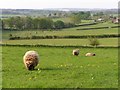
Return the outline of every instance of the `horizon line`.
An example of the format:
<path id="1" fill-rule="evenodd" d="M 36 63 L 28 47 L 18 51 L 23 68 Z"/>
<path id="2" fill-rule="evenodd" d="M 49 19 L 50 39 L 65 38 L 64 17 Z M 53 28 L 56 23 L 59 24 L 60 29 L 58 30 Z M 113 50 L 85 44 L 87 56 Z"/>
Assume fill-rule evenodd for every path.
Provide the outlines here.
<path id="1" fill-rule="evenodd" d="M 0 8 L 1 9 L 40 9 L 38 10 L 43 9 L 119 9 L 117 8 L 68 8 L 70 7 L 66 8 L 62 7 L 64 8 Z"/>

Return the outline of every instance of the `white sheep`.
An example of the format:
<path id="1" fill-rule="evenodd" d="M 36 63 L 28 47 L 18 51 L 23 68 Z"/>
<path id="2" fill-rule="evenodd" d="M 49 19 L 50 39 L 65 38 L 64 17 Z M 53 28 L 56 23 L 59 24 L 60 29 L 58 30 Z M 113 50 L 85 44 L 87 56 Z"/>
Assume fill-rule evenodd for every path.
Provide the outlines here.
<path id="1" fill-rule="evenodd" d="M 80 55 L 79 54 L 79 49 L 74 49 L 76 50 L 73 50 L 72 54 L 76 56 Z"/>
<path id="2" fill-rule="evenodd" d="M 39 56 L 37 52 L 35 51 L 27 51 L 24 56 L 23 59 L 24 64 L 26 68 L 26 69 L 30 70 L 34 70 L 35 67 L 35 65 L 36 67 L 39 62 Z"/>
<path id="3" fill-rule="evenodd" d="M 85 57 L 86 56 L 96 56 L 96 54 L 94 53 L 86 53 Z"/>

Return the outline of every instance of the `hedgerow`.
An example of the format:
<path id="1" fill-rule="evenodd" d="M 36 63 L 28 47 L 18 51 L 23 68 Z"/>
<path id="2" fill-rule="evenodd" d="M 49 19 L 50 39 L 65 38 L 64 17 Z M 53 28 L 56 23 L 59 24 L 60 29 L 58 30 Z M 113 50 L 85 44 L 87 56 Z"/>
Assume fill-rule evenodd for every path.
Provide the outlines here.
<path id="1" fill-rule="evenodd" d="M 60 39 L 69 38 L 67 39 L 77 38 L 82 39 L 90 37 L 101 38 L 115 38 L 120 37 L 120 34 L 105 34 L 101 35 L 89 35 L 75 36 L 71 36 L 73 35 L 67 36 L 58 36 L 52 35 L 54 36 L 47 36 L 49 35 L 45 36 L 35 36 L 27 37 L 29 36 L 24 37 L 16 36 L 11 36 L 10 35 L 9 40 L 16 40 L 29 39 Z"/>

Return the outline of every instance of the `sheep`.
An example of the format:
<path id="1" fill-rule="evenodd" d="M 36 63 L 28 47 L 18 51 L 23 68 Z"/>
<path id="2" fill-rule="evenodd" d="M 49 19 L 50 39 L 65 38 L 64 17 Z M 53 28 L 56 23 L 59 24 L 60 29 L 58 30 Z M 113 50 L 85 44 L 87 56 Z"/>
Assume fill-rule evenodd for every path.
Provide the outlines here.
<path id="1" fill-rule="evenodd" d="M 27 51 L 23 57 L 23 61 L 26 68 L 26 69 L 30 70 L 34 70 L 35 66 L 37 66 L 37 65 L 39 62 L 39 56 L 37 52 L 35 51 Z"/>
<path id="2" fill-rule="evenodd" d="M 85 57 L 86 56 L 96 56 L 96 54 L 94 53 L 86 53 Z"/>
<path id="3" fill-rule="evenodd" d="M 79 49 L 74 49 L 72 53 L 74 56 L 78 56 L 79 54 Z"/>

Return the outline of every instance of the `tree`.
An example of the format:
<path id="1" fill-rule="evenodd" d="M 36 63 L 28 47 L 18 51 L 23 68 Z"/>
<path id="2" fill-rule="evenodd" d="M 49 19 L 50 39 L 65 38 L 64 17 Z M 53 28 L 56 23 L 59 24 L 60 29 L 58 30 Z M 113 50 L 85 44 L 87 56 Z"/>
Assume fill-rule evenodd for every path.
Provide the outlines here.
<path id="1" fill-rule="evenodd" d="M 18 16 L 16 17 L 15 18 L 15 25 L 16 29 L 20 30 L 24 29 L 24 25 L 25 25 L 24 19 Z"/>
<path id="2" fill-rule="evenodd" d="M 47 24 L 46 22 L 47 29 L 52 29 L 53 27 L 53 20 L 49 18 L 46 18 Z"/>
<path id="3" fill-rule="evenodd" d="M 33 28 L 35 29 L 39 29 L 39 18 L 34 18 L 32 22 L 33 24 Z"/>
<path id="4" fill-rule="evenodd" d="M 64 27 L 66 28 L 70 28 L 75 26 L 75 24 L 71 23 L 64 23 Z"/>
<path id="5" fill-rule="evenodd" d="M 102 12 L 98 12 L 93 15 L 94 16 L 103 16 L 105 14 Z"/>
<path id="6" fill-rule="evenodd" d="M 0 26 L 1 28 L 0 29 L 4 30 L 5 29 L 5 23 L 3 22 L 3 20 L 0 19 Z M 2 27 L 1 26 L 2 26 Z"/>
<path id="7" fill-rule="evenodd" d="M 28 29 L 32 29 L 33 27 L 33 19 L 30 17 L 26 17 L 25 20 L 25 28 Z"/>
<path id="8" fill-rule="evenodd" d="M 95 37 L 91 37 L 88 39 L 90 43 L 88 43 L 92 46 L 93 46 L 97 47 L 99 44 L 100 46 L 100 44 L 97 38 Z"/>
<path id="9" fill-rule="evenodd" d="M 53 27 L 53 23 L 52 19 L 48 18 L 42 18 L 40 19 L 39 20 L 39 28 L 42 29 L 51 29 Z"/>
<path id="10" fill-rule="evenodd" d="M 63 26 L 65 26 L 63 21 L 59 20 L 58 19 L 55 23 L 54 21 L 54 28 L 57 29 L 61 29 L 65 27 Z"/>
<path id="11" fill-rule="evenodd" d="M 79 24 L 81 22 L 81 18 L 78 14 L 74 14 L 70 17 L 72 22 L 72 23 Z"/>
<path id="12" fill-rule="evenodd" d="M 7 25 L 11 30 L 15 28 L 15 18 L 14 17 L 10 17 L 10 18 L 5 20 L 5 21 Z"/>
<path id="13" fill-rule="evenodd" d="M 58 13 L 54 13 L 54 16 L 58 15 L 56 14 Z"/>
<path id="14" fill-rule="evenodd" d="M 88 11 L 83 14 L 83 19 L 86 20 L 92 18 L 90 17 L 91 15 L 90 11 Z"/>
<path id="15" fill-rule="evenodd" d="M 47 17 L 51 17 L 52 16 L 51 13 L 47 15 Z"/>

